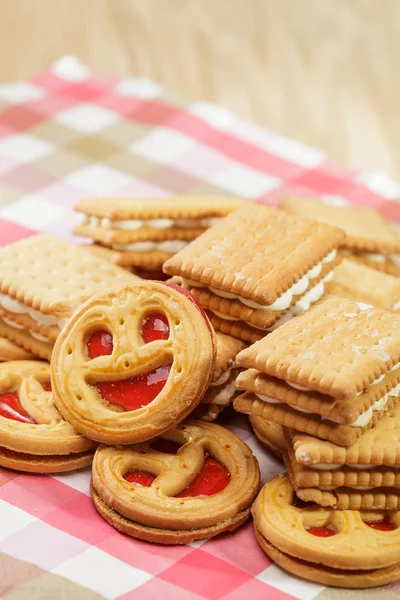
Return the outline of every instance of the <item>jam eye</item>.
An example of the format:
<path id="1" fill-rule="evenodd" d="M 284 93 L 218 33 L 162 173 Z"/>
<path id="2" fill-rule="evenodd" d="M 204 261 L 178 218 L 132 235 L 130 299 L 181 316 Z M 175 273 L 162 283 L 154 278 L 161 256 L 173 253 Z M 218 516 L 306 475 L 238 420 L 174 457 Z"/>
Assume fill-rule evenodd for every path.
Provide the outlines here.
<path id="1" fill-rule="evenodd" d="M 42 383 L 42 387 L 44 391 L 49 392 L 53 391 L 52 390 L 51 382 L 50 381 Z"/>
<path id="2" fill-rule="evenodd" d="M 6 393 L 0 394 L 0 416 L 16 421 L 23 423 L 35 424 L 36 422 L 24 409 L 20 403 L 19 399 L 17 394 L 12 392 L 8 392 Z"/>
<path id="3" fill-rule="evenodd" d="M 321 537 L 325 538 L 330 537 L 336 535 L 336 531 L 326 526 L 321 526 L 319 527 L 312 527 L 307 529 L 307 532 L 317 537 Z"/>
<path id="4" fill-rule="evenodd" d="M 397 529 L 397 525 L 390 517 L 386 517 L 380 520 L 364 521 L 365 524 L 374 529 L 382 531 L 391 531 Z"/>
<path id="5" fill-rule="evenodd" d="M 142 325 L 142 337 L 145 343 L 148 343 L 157 340 L 166 340 L 169 338 L 170 330 L 168 319 L 167 320 L 166 316 L 160 313 L 155 313 L 148 316 L 144 321 Z"/>
<path id="6" fill-rule="evenodd" d="M 211 496 L 220 492 L 223 491 L 230 481 L 230 474 L 227 468 L 219 462 L 210 457 L 206 457 L 200 472 L 193 482 L 188 487 L 188 488 L 176 496 L 178 498 Z"/>
<path id="7" fill-rule="evenodd" d="M 130 471 L 124 475 L 124 479 L 129 482 L 140 487 L 150 487 L 155 478 L 153 474 L 143 471 L 138 470 Z"/>
<path id="8" fill-rule="evenodd" d="M 112 336 L 108 331 L 104 331 L 100 330 L 91 335 L 87 343 L 87 348 L 90 359 L 93 359 L 105 355 L 110 355 L 113 350 L 113 340 Z"/>

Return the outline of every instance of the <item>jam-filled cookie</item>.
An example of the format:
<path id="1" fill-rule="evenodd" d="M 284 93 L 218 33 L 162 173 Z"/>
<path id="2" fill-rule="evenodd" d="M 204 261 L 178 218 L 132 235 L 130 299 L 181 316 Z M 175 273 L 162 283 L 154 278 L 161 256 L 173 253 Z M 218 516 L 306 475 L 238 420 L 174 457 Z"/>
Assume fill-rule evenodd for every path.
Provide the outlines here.
<path id="1" fill-rule="evenodd" d="M 171 428 L 184 419 L 200 402 L 211 378 L 215 357 L 214 333 L 208 319 L 195 299 L 187 292 L 164 283 L 147 281 L 110 289 L 93 297 L 74 314 L 57 340 L 52 357 L 52 381 L 56 404 L 63 415 L 83 435 L 100 442 L 128 444 L 148 440 Z"/>
<path id="2" fill-rule="evenodd" d="M 398 579 L 400 575 L 400 511 L 379 511 L 333 510 L 324 508 L 312 503 L 304 503 L 295 496 L 287 475 L 282 475 L 271 480 L 263 487 L 252 508 L 256 537 L 261 547 L 272 560 L 292 574 L 325 585 L 348 588 L 369 588 L 387 584 Z"/>
<path id="3" fill-rule="evenodd" d="M 146 541 L 167 544 L 185 544 L 196 540 L 214 536 L 224 531 L 233 531 L 249 518 L 251 505 L 259 489 L 259 469 L 258 464 L 249 447 L 231 432 L 217 425 L 190 419 L 152 441 L 126 447 L 116 446 L 99 446 L 95 456 L 92 475 L 92 497 L 97 510 L 106 521 L 124 533 Z"/>
<path id="4" fill-rule="evenodd" d="M 14 361 L 0 364 L 0 465 L 16 470 L 39 473 L 45 473 L 67 471 L 89 465 L 92 461 L 96 444 L 78 433 L 70 424 L 65 421 L 54 405 L 50 381 L 50 367 L 48 363 L 39 361 Z"/>

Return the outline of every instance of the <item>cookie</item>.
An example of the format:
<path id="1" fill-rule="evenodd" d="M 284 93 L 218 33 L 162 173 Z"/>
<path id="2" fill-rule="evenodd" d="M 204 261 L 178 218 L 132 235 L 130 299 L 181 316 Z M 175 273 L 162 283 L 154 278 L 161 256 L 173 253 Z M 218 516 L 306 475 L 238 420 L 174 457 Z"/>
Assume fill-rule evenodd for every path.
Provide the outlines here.
<path id="1" fill-rule="evenodd" d="M 282 427 L 277 424 L 257 416 L 253 415 L 248 418 L 257 437 L 262 443 L 266 445 L 269 450 L 279 458 L 283 458 L 283 457 L 287 450 L 286 442 Z"/>
<path id="2" fill-rule="evenodd" d="M 400 424 L 400 405 L 398 405 L 380 419 L 375 427 L 367 432 L 349 448 L 342 448 L 331 443 L 290 430 L 285 430 L 288 448 L 287 465 L 293 487 L 301 498 L 340 508 L 361 509 L 387 509 L 400 508 L 400 448 L 399 444 Z"/>
<path id="3" fill-rule="evenodd" d="M 33 337 L 30 332 L 10 325 L 0 318 L 0 336 L 5 338 L 18 346 L 25 351 L 39 358 L 50 361 L 53 349 L 53 345 L 51 342 L 39 340 Z"/>
<path id="4" fill-rule="evenodd" d="M 182 278 L 184 284 L 192 288 L 197 288 L 196 295 L 202 295 L 201 304 L 219 317 L 228 320 L 237 320 L 264 331 L 269 331 L 285 311 L 296 305 L 295 313 L 303 311 L 324 294 L 324 283 L 316 284 L 323 270 L 324 278 L 328 277 L 337 259 L 336 250 L 345 234 L 339 229 L 288 215 L 275 209 L 260 205 L 252 204 L 240 208 L 215 225 L 167 261 L 163 267 L 165 273 Z"/>
<path id="5" fill-rule="evenodd" d="M 123 448 L 114 446 L 109 447 L 101 445 L 95 455 L 92 474 L 92 496 L 95 507 L 104 519 L 121 532 L 146 541 L 164 544 L 187 544 L 199 539 L 212 537 L 224 531 L 233 531 L 248 519 L 252 502 L 257 494 L 259 486 L 259 469 L 258 464 L 249 447 L 230 431 L 216 425 L 189 419 L 155 440 Z"/>
<path id="6" fill-rule="evenodd" d="M 148 250 L 139 252 L 135 251 L 119 250 L 114 249 L 113 249 L 96 243 L 84 246 L 85 250 L 89 250 L 92 254 L 121 267 L 136 269 L 136 267 L 150 269 L 160 269 L 165 261 L 172 256 L 173 253 L 164 251 L 156 250 L 150 251 Z"/>
<path id="7" fill-rule="evenodd" d="M 96 198 L 81 200 L 75 207 L 77 211 L 84 213 L 85 219 L 73 232 L 78 235 L 88 237 L 97 242 L 92 249 L 107 260 L 122 266 L 160 267 L 164 261 L 183 248 L 205 230 L 241 204 L 239 200 L 222 197 L 209 197 L 184 196 L 178 197 L 154 199 L 150 198 Z"/>
<path id="8" fill-rule="evenodd" d="M 400 240 L 395 231 L 380 214 L 372 209 L 353 205 L 333 206 L 317 200 L 290 198 L 282 199 L 280 207 L 292 215 L 311 218 L 323 223 L 338 227 L 344 231 L 346 236 L 340 245 L 344 248 L 359 252 L 383 254 L 400 254 Z"/>
<path id="9" fill-rule="evenodd" d="M 211 379 L 215 358 L 214 334 L 207 318 L 195 299 L 186 291 L 166 284 L 148 281 L 109 289 L 93 297 L 76 311 L 56 341 L 52 358 L 52 380 L 56 404 L 63 415 L 83 435 L 100 442 L 126 444 L 147 440 L 171 428 L 184 419 L 200 402 Z"/>
<path id="10" fill-rule="evenodd" d="M 263 338 L 266 334 L 266 332 L 252 327 L 241 321 L 233 320 L 228 320 L 217 315 L 209 311 L 205 311 L 213 327 L 216 331 L 237 339 L 251 344 Z"/>
<path id="11" fill-rule="evenodd" d="M 15 344 L 6 338 L 4 337 L 0 337 L 0 361 L 28 360 L 31 360 L 35 358 L 33 354 L 25 350 L 21 347 Z"/>
<path id="12" fill-rule="evenodd" d="M 395 581 L 400 576 L 400 512 L 389 513 L 380 511 L 328 510 L 316 505 L 298 502 L 286 474 L 273 478 L 263 487 L 252 508 L 256 537 L 261 547 L 271 559 L 284 569 L 297 576 L 326 585 L 358 589 L 375 587 Z"/>
<path id="13" fill-rule="evenodd" d="M 50 366 L 47 362 L 25 360 L 8 362 L 0 364 L 0 465 L 14 470 L 38 473 L 48 473 L 73 470 L 91 464 L 96 444 L 80 435 L 71 425 L 64 420 L 54 405 L 50 381 Z"/>
<path id="14" fill-rule="evenodd" d="M 333 261 L 323 265 L 319 274 L 310 283 L 309 287 L 305 293 L 298 295 L 293 295 L 289 308 L 282 311 L 270 311 L 263 309 L 257 309 L 244 305 L 241 301 L 228 298 L 223 298 L 213 293 L 209 289 L 190 285 L 187 281 L 179 277 L 172 278 L 173 282 L 183 286 L 196 296 L 202 306 L 208 311 L 222 319 L 239 323 L 243 322 L 249 327 L 264 335 L 280 326 L 291 318 L 303 312 L 323 296 L 326 284 L 333 278 L 334 269 L 341 259 L 337 256 Z"/>
<path id="15" fill-rule="evenodd" d="M 364 302 L 385 310 L 400 310 L 400 279 L 393 276 L 353 261 L 345 260 L 334 270 L 332 281 L 326 283 L 325 287 L 326 293 L 351 299 L 357 301 Z"/>
<path id="16" fill-rule="evenodd" d="M 236 378 L 240 370 L 236 368 L 235 361 L 238 352 L 245 348 L 246 344 L 239 340 L 223 334 L 216 333 L 216 358 L 213 372 L 210 384 L 201 402 L 202 405 L 218 406 L 218 411 L 207 413 L 203 416 L 217 417 L 223 409 L 230 405 L 237 392 L 236 383 Z"/>
<path id="17" fill-rule="evenodd" d="M 392 275 L 396 277 L 400 277 L 400 267 L 398 255 L 388 255 L 357 253 L 344 250 L 341 250 L 341 255 L 348 260 L 364 265 L 376 270 Z"/>
<path id="18" fill-rule="evenodd" d="M 18 328 L 22 327 L 39 336 L 38 340 L 44 342 L 44 338 L 53 342 L 73 311 L 88 298 L 107 287 L 130 281 L 140 281 L 136 276 L 76 247 L 50 235 L 37 235 L 19 241 L 0 249 L 0 297 L 1 317 L 7 318 L 7 325 Z M 29 265 L 26 264 L 29 256 Z"/>

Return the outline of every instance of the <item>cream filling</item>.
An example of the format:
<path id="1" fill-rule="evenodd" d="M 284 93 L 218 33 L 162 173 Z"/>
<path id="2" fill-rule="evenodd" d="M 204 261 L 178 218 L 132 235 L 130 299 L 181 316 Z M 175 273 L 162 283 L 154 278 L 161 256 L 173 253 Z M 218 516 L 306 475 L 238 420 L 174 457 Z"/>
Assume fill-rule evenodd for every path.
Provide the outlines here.
<path id="1" fill-rule="evenodd" d="M 9 312 L 16 314 L 28 314 L 37 324 L 44 326 L 51 326 L 55 325 L 62 329 L 68 320 L 67 318 L 59 317 L 52 315 L 42 313 L 12 298 L 6 294 L 0 293 L 0 305 Z"/>
<path id="2" fill-rule="evenodd" d="M 292 382 L 285 380 L 285 384 L 286 383 L 291 387 L 297 390 L 304 391 L 316 391 L 309 388 L 301 386 Z M 386 373 L 384 373 L 373 381 L 368 387 L 375 385 L 376 385 L 382 382 L 386 375 Z M 394 365 L 390 371 L 394 370 L 400 366 L 400 363 L 396 364 L 398 365 Z M 359 397 L 364 393 L 366 392 L 362 391 L 356 394 L 355 397 Z"/>
<path id="3" fill-rule="evenodd" d="M 236 391 L 236 382 L 235 380 L 225 386 L 219 393 L 218 392 L 212 401 L 212 404 L 221 405 L 227 405 L 232 399 Z"/>
<path id="4" fill-rule="evenodd" d="M 229 369 L 221 375 L 215 382 L 210 383 L 210 386 L 214 387 L 217 386 L 222 385 L 228 381 L 231 375 L 231 373 L 232 369 Z"/>
<path id="5" fill-rule="evenodd" d="M 119 251 L 126 251 L 143 252 L 160 251 L 167 252 L 173 254 L 178 252 L 184 248 L 189 242 L 185 240 L 167 240 L 158 242 L 152 241 L 145 241 L 132 243 L 122 244 L 111 244 L 112 248 Z"/>
<path id="6" fill-rule="evenodd" d="M 23 326 L 11 320 L 4 317 L 1 317 L 2 321 L 8 325 L 14 328 L 23 330 L 24 328 Z"/>
<path id="7" fill-rule="evenodd" d="M 264 310 L 279 311 L 286 310 L 291 304 L 294 296 L 299 295 L 309 288 L 310 281 L 320 275 L 323 265 L 332 262 L 335 258 L 337 253 L 334 249 L 316 265 L 311 269 L 298 281 L 294 284 L 271 304 L 269 305 L 262 305 L 249 299 L 238 296 L 235 294 L 217 289 L 213 287 L 207 287 L 211 292 L 218 296 L 225 298 L 238 300 L 251 308 Z M 205 288 L 201 283 L 193 281 L 189 279 L 184 279 L 185 284 L 194 287 Z"/>
<path id="8" fill-rule="evenodd" d="M 384 410 L 386 405 L 388 402 L 390 397 L 395 397 L 399 395 L 400 391 L 400 384 L 399 384 L 391 390 L 374 403 L 374 404 L 361 414 L 359 416 L 356 420 L 347 425 L 351 427 L 363 427 L 369 424 L 373 417 L 374 413 L 378 411 L 380 412 Z M 256 396 L 263 401 L 273 404 L 286 404 L 275 399 L 262 395 L 256 393 Z M 287 403 L 288 406 L 294 410 L 308 414 L 316 414 L 311 411 L 300 408 L 291 404 Z M 320 416 L 321 420 L 325 420 L 339 424 L 344 424 L 339 421 L 326 417 Z"/>
<path id="9" fill-rule="evenodd" d="M 137 230 L 144 227 L 148 227 L 156 229 L 164 230 L 177 227 L 182 228 L 197 228 L 202 227 L 207 228 L 217 223 L 221 219 L 218 217 L 213 217 L 193 219 L 172 219 L 168 218 L 150 219 L 136 219 L 114 220 L 106 217 L 102 218 L 94 216 L 86 216 L 82 224 L 107 229 L 115 229 L 131 231 Z"/>

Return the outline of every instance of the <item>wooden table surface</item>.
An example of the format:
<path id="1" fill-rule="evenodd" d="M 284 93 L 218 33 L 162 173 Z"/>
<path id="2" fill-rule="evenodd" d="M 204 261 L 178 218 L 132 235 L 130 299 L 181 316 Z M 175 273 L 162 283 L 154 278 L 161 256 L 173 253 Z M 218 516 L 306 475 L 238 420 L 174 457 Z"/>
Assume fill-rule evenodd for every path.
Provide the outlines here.
<path id="1" fill-rule="evenodd" d="M 398 94 L 400 90 L 400 0 L 0 0 L 0 81 L 25 78 L 41 70 L 65 53 L 74 54 L 100 72 L 121 75 L 138 75 L 152 78 L 189 98 L 215 101 L 233 109 L 241 116 L 325 150 L 332 157 L 357 168 L 385 171 L 400 180 L 400 115 Z"/>

